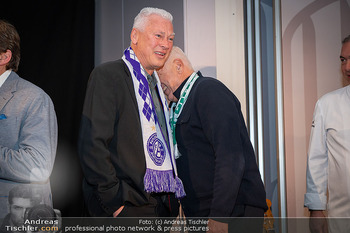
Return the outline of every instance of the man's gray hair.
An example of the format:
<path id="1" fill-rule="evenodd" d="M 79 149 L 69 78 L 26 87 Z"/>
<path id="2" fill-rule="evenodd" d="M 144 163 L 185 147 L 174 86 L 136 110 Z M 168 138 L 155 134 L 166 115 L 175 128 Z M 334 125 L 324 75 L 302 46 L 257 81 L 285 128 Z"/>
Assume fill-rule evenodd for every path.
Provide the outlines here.
<path id="1" fill-rule="evenodd" d="M 168 12 L 162 9 L 149 7 L 144 7 L 135 18 L 134 21 L 133 28 L 143 31 L 144 29 L 149 16 L 153 14 L 158 15 L 165 19 L 170 21 L 171 23 L 173 20 L 173 16 Z"/>
<path id="2" fill-rule="evenodd" d="M 348 42 L 350 42 L 350 35 L 349 35 L 343 39 L 342 44 L 344 44 Z"/>

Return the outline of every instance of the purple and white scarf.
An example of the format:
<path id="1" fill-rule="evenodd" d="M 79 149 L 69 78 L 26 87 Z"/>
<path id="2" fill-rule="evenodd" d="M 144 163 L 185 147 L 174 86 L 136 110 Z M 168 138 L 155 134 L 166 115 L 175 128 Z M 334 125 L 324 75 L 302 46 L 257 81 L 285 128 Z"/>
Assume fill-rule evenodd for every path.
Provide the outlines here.
<path id="1" fill-rule="evenodd" d="M 146 72 L 138 60 L 133 50 L 130 47 L 124 51 L 124 55 L 122 58 L 131 73 L 140 116 L 143 139 L 144 150 L 146 162 L 146 172 L 144 178 L 144 182 L 145 190 L 150 193 L 153 192 L 157 193 L 162 192 L 171 192 L 175 193 L 176 197 L 180 198 L 185 196 L 185 194 L 182 182 L 178 177 L 177 172 L 174 155 L 174 148 L 171 142 L 169 146 L 168 146 L 161 129 L 157 117 L 146 76 Z M 165 115 L 166 122 L 169 122 L 169 114 L 166 100 L 163 92 L 159 92 Z M 162 90 L 157 73 L 154 71 L 157 82 L 158 90 Z M 172 142 L 172 134 L 168 133 L 169 141 Z M 167 128 L 167 132 L 171 132 L 169 124 L 166 124 Z"/>

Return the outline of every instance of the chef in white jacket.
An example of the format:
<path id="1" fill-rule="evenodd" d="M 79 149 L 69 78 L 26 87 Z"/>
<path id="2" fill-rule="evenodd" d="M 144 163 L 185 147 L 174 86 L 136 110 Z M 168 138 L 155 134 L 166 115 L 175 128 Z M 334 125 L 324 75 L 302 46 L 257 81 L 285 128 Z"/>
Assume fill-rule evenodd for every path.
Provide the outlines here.
<path id="1" fill-rule="evenodd" d="M 319 99 L 315 107 L 311 131 L 307 165 L 307 193 L 305 194 L 304 205 L 310 209 L 310 217 L 350 217 L 350 85 L 328 93 Z M 350 35 L 343 40 L 340 58 L 341 64 L 341 69 L 344 76 L 350 81 Z M 331 226 L 331 222 L 327 223 Z"/>

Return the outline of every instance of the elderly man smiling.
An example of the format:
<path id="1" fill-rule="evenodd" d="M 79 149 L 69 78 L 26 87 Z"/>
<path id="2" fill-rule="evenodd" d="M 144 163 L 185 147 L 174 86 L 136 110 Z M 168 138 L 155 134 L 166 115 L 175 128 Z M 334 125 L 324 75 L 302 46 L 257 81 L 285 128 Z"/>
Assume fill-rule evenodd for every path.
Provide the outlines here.
<path id="1" fill-rule="evenodd" d="M 162 217 L 177 216 L 179 205 L 177 199 L 185 195 L 181 181 L 178 177 L 173 152 L 172 137 L 168 117 L 166 102 L 157 74 L 154 70 L 163 66 L 173 46 L 174 35 L 171 14 L 164 10 L 150 7 L 141 10 L 135 19 L 131 35 L 131 46 L 125 50 L 123 58 L 116 61 L 100 65 L 92 71 L 87 90 L 82 117 L 79 144 L 79 153 L 84 176 L 84 194 L 89 216 L 138 217 Z"/>

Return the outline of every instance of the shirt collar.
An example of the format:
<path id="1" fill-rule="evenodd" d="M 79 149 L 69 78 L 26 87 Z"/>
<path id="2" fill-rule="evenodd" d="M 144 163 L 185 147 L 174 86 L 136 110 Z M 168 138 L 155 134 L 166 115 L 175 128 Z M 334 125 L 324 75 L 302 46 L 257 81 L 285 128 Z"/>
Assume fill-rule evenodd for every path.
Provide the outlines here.
<path id="1" fill-rule="evenodd" d="M 189 78 L 193 73 L 183 81 L 181 85 L 177 88 L 173 94 L 177 99 L 180 99 L 181 92 L 184 86 Z M 202 75 L 199 70 L 197 73 L 199 76 L 203 76 Z"/>
<path id="2" fill-rule="evenodd" d="M 0 87 L 1 87 L 8 77 L 10 75 L 11 71 L 12 70 L 7 70 L 1 75 L 0 76 Z"/>
<path id="3" fill-rule="evenodd" d="M 190 76 L 186 78 L 176 90 L 173 94 L 177 99 L 180 99 L 181 92 L 188 79 Z"/>

